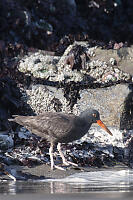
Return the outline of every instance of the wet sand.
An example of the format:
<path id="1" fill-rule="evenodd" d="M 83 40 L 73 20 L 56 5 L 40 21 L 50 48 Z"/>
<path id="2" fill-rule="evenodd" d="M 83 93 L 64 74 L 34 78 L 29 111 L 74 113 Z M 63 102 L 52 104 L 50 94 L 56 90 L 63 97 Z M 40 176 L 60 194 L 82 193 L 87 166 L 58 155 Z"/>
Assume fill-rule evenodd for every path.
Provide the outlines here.
<path id="1" fill-rule="evenodd" d="M 31 179 L 38 179 L 42 178 L 43 179 L 52 178 L 57 179 L 64 178 L 71 175 L 76 173 L 87 172 L 97 171 L 109 169 L 118 169 L 118 170 L 122 168 L 123 169 L 127 169 L 128 167 L 126 165 L 122 164 L 119 165 L 119 164 L 113 167 L 102 167 L 104 168 L 90 167 L 85 168 L 81 167 L 77 168 L 71 167 L 67 167 L 66 170 L 61 170 L 57 169 L 51 170 L 50 165 L 43 164 L 41 165 L 37 165 L 39 166 L 28 168 L 30 167 L 16 166 L 14 165 L 10 166 L 11 168 L 16 170 L 22 172 L 22 175 L 20 172 L 20 179 L 18 180 L 21 180 L 21 176 L 27 175 L 28 173 L 28 177 Z M 1 177 L 0 175 L 0 180 L 3 179 L 7 179 L 11 180 L 8 176 L 4 175 L 2 175 Z"/>
<path id="2" fill-rule="evenodd" d="M 57 169 L 51 170 L 49 165 L 48 165 L 42 164 L 44 165 L 40 165 L 34 168 L 24 168 L 24 171 L 33 174 L 31 175 L 41 176 L 45 176 L 47 178 L 64 178 L 70 175 L 77 173 L 86 172 L 95 171 L 99 171 L 105 169 L 103 170 L 110 169 L 127 169 L 128 167 L 126 165 L 122 164 L 119 165 L 119 164 L 113 167 L 105 167 L 101 168 L 93 167 L 86 167 L 88 168 L 78 167 L 80 168 L 69 167 L 65 170 L 67 171 Z"/>
<path id="3" fill-rule="evenodd" d="M 43 164 L 43 165 L 38 166 L 34 168 L 29 168 L 27 169 L 26 167 L 24 171 L 33 174 L 31 175 L 41 176 L 45 176 L 45 178 L 65 178 L 67 176 L 71 175 L 75 173 L 81 172 L 80 168 L 79 170 L 77 170 L 73 168 L 68 168 L 68 169 L 64 171 L 65 170 L 61 170 L 57 169 L 51 170 L 49 165 L 47 165 Z"/>
<path id="4" fill-rule="evenodd" d="M 76 173 L 80 172 L 85 171 L 85 169 L 83 168 L 76 168 L 74 169 L 73 167 L 69 167 L 65 170 L 61 170 L 57 169 L 51 170 L 50 166 L 45 164 L 41 164 L 43 165 L 39 165 L 35 167 L 29 167 L 31 168 L 23 166 L 12 165 L 11 164 L 9 168 L 14 170 L 18 172 L 19 173 L 17 173 L 20 178 L 19 180 L 21 180 L 21 177 L 27 176 L 28 174 L 29 179 L 34 179 L 35 177 L 35 179 L 56 178 L 54 179 L 59 178 L 64 178 L 75 173 Z M 7 179 L 12 180 L 6 175 L 1 175 L 0 178 L 0 180 Z M 87 171 L 87 168 L 86 170 Z"/>

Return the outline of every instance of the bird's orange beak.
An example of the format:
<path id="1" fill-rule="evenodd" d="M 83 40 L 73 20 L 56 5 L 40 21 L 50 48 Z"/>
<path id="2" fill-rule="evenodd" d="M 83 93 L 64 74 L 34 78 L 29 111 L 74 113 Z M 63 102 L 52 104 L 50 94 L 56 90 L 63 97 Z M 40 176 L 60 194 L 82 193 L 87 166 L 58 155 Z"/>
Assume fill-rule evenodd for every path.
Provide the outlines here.
<path id="1" fill-rule="evenodd" d="M 113 136 L 113 135 L 103 122 L 101 120 L 97 120 L 97 124 L 107 132 L 112 136 Z"/>

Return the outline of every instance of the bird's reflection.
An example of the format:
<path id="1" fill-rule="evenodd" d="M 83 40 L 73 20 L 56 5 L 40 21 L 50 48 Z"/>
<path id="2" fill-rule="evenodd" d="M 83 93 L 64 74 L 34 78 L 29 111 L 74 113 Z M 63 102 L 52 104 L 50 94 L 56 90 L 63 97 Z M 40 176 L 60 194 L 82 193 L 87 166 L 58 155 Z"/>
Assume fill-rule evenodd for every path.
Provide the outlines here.
<path id="1" fill-rule="evenodd" d="M 9 189 L 8 193 L 12 195 L 16 195 L 17 191 L 17 186 L 15 181 L 10 181 L 8 185 Z"/>

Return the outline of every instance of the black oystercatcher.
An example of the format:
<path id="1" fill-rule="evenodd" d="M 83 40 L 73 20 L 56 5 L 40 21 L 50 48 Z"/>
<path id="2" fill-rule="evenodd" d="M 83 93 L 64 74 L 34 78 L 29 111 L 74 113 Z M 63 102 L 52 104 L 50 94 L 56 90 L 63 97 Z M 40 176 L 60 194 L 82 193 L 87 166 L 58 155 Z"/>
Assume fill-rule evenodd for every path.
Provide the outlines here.
<path id="1" fill-rule="evenodd" d="M 46 139 L 50 144 L 49 152 L 50 156 L 51 164 L 51 169 L 55 168 L 53 167 L 60 168 L 54 164 L 53 155 L 53 147 L 56 143 L 57 144 L 57 148 L 59 152 L 63 162 L 63 164 L 68 165 L 72 164 L 73 165 L 78 166 L 74 163 L 72 163 L 66 160 L 61 149 L 61 143 L 68 143 L 79 139 L 87 133 L 92 124 L 93 123 L 97 123 L 107 132 L 111 135 L 113 134 L 110 131 L 103 123 L 100 119 L 100 116 L 98 111 L 93 109 L 87 109 L 78 116 L 71 114 L 60 113 L 60 112 L 56 113 L 50 112 L 46 112 L 37 116 L 17 116 L 16 115 L 14 119 L 9 119 L 9 121 L 13 121 L 23 126 L 33 133 L 41 137 Z"/>

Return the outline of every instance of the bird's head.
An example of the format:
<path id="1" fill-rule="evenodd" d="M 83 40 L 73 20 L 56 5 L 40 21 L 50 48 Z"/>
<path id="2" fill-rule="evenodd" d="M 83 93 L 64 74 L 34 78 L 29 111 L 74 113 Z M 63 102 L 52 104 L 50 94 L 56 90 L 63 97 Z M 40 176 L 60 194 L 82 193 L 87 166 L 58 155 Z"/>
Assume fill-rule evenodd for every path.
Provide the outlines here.
<path id="1" fill-rule="evenodd" d="M 113 135 L 107 127 L 100 119 L 100 115 L 98 111 L 93 109 L 89 109 L 87 110 L 86 110 L 80 114 L 80 117 L 86 121 L 87 123 L 92 124 L 92 123 L 96 123 L 107 132 L 112 136 Z"/>

